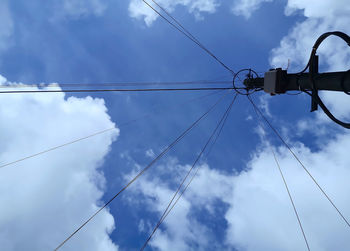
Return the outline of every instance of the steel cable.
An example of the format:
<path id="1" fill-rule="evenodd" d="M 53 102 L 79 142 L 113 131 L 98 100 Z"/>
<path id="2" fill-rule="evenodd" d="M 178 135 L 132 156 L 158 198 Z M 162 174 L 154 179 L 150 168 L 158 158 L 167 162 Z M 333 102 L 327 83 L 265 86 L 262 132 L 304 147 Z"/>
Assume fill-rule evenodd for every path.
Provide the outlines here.
<path id="1" fill-rule="evenodd" d="M 227 94 L 222 96 L 221 96 L 219 100 L 217 100 L 213 106 L 212 106 L 202 115 L 195 121 L 182 133 L 169 145 L 155 158 L 144 168 L 133 178 L 117 193 L 101 207 L 92 215 L 81 225 L 70 235 L 54 249 L 55 251 L 59 249 L 78 232 L 87 224 L 98 214 L 105 208 L 116 198 L 124 191 L 141 176 L 152 166 L 160 159 L 179 142 L 204 118 L 220 103 Z"/>
<path id="2" fill-rule="evenodd" d="M 252 105 L 255 107 L 262 118 L 275 134 L 287 148 L 292 155 L 301 166 L 304 170 L 309 176 L 321 192 L 326 198 L 344 221 L 349 228 L 350 226 L 350 225 L 348 221 L 331 199 L 327 194 L 325 191 L 319 184 L 303 163 L 301 161 L 291 148 L 274 127 L 255 104 L 251 98 L 250 96 L 247 96 Z"/>
<path id="3" fill-rule="evenodd" d="M 273 148 L 267 140 L 265 134 L 263 134 L 262 134 L 264 141 L 268 144 L 271 151 L 273 155 L 275 162 L 280 174 L 287 192 L 292 206 L 295 214 L 302 234 L 308 251 L 310 251 L 310 249 L 309 244 L 300 219 L 299 214 L 296 208 L 293 198 L 291 194 L 287 183 L 284 175 L 281 168 L 274 150 L 273 149 Z M 261 117 L 259 115 L 257 110 L 255 106 L 253 106 L 257 118 L 261 127 L 264 132 L 265 133 L 265 130 L 262 121 Z"/>
<path id="4" fill-rule="evenodd" d="M 5 164 L 0 164 L 0 168 L 1 168 L 15 164 L 23 161 L 29 159 L 33 158 L 38 156 L 64 147 L 93 137 L 107 132 L 115 129 L 115 127 L 111 127 L 100 131 L 98 131 L 89 135 L 79 138 L 73 140 L 44 150 L 33 154 L 31 154 L 16 160 L 4 163 Z M 138 118 L 132 119 L 118 125 L 118 128 L 121 128 L 137 121 L 146 117 L 151 116 L 156 114 L 154 112 L 150 112 Z M 193 98 L 179 104 L 178 106 L 182 106 L 196 100 L 199 100 L 221 92 L 221 90 L 219 90 L 202 96 Z"/>
<path id="5" fill-rule="evenodd" d="M 193 180 L 196 175 L 198 171 L 198 167 L 195 173 L 180 194 L 174 203 L 173 202 L 176 197 L 180 191 L 182 187 L 191 173 L 202 156 L 207 147 L 218 130 L 220 126 L 224 124 L 235 100 L 236 100 L 238 94 L 236 94 L 227 109 L 218 123 L 216 127 L 208 139 L 206 143 L 197 157 L 192 166 L 188 171 L 186 175 L 183 179 L 178 188 L 171 199 L 163 213 L 155 227 L 139 251 L 143 251 L 161 224 L 165 219 L 177 203 Z"/>
<path id="6" fill-rule="evenodd" d="M 165 88 L 133 89 L 83 89 L 85 90 L 79 89 L 72 89 L 66 90 L 62 89 L 58 90 L 45 90 L 47 89 L 39 90 L 16 90 L 4 91 L 0 91 L 0 94 L 13 94 L 34 93 L 85 93 L 112 92 L 152 92 L 173 91 L 202 91 L 223 90 L 229 90 L 234 89 L 231 87 L 210 87 L 206 88 Z"/>
<path id="7" fill-rule="evenodd" d="M 206 52 L 212 57 L 227 70 L 233 75 L 234 75 L 234 71 L 229 67 L 225 64 L 216 56 L 201 43 L 182 25 L 168 12 L 155 1 L 153 0 L 151 1 L 154 3 L 172 19 L 176 22 L 175 23 L 179 25 L 179 27 L 177 26 L 169 20 L 145 0 L 141 0 L 156 13 L 168 23 L 188 38 L 196 44 Z"/>
<path id="8" fill-rule="evenodd" d="M 230 84 L 232 81 L 218 80 L 198 80 L 196 81 L 182 81 L 160 82 L 112 82 L 90 83 L 62 83 L 40 84 L 8 84 L 0 85 L 0 89 L 27 88 L 33 88 L 38 87 L 43 88 L 43 87 L 47 88 L 68 87 L 118 87 L 141 86 L 167 86 L 172 85 L 176 86 L 181 85 L 196 85 L 203 84 L 207 85 Z"/>

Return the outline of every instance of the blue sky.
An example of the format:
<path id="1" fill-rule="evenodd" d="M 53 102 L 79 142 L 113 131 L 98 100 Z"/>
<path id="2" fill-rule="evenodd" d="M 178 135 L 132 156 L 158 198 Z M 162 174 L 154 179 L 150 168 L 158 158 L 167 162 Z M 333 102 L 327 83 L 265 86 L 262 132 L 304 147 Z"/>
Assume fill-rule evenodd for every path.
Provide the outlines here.
<path id="1" fill-rule="evenodd" d="M 1 137 L 0 157 L 3 164 L 114 126 L 111 131 L 40 156 L 0 169 L 0 216 L 0 244 L 3 250 L 52 250 L 127 182 L 137 170 L 145 166 L 188 126 L 220 97 L 220 93 L 202 97 L 207 92 L 173 93 L 20 94 L 3 96 L 0 101 Z M 269 144 L 275 149 L 295 200 L 311 250 L 346 250 L 350 248 L 347 238 L 347 228 L 286 149 L 271 132 L 262 130 L 257 123 L 252 106 L 244 96 L 238 96 L 225 127 L 211 154 L 201 160 L 198 176 L 149 244 L 148 250 L 299 250 L 306 249 L 285 189 L 274 163 Z M 109 0 L 17 1 L 2 0 L 0 7 L 0 84 L 91 83 L 154 81 L 231 80 L 231 74 L 203 51 L 157 16 L 139 0 L 113 1 Z M 210 0 L 158 0 L 166 8 L 208 48 L 235 71 L 244 68 L 251 68 L 262 73 L 273 67 L 286 68 L 290 59 L 289 72 L 297 72 L 306 64 L 313 43 L 321 33 L 338 29 L 349 34 L 349 8 L 345 1 L 303 1 L 234 0 L 230 1 Z M 164 158 L 67 243 L 61 250 L 138 250 L 159 218 L 176 187 L 196 157 L 230 101 L 227 97 L 217 109 Z M 345 214 L 350 218 L 350 201 L 346 193 L 350 173 L 347 149 L 350 145 L 349 133 L 330 122 L 321 112 L 309 113 L 310 99 L 304 95 L 293 96 L 283 95 L 271 97 L 260 92 L 253 97 L 269 119 L 274 124 Z M 346 70 L 350 64 L 349 49 L 340 41 L 331 38 L 320 49 L 321 70 Z M 324 100 L 341 119 L 350 119 L 349 99 L 345 94 L 323 93 Z M 126 126 L 122 124 L 134 119 L 138 120 Z"/>

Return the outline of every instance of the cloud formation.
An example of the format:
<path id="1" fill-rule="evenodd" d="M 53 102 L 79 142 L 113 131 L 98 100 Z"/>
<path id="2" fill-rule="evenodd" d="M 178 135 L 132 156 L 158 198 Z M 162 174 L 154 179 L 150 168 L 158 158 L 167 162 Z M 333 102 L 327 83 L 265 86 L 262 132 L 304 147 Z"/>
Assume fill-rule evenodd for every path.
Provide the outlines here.
<path id="1" fill-rule="evenodd" d="M 247 169 L 234 179 L 234 194 L 226 218 L 229 223 L 226 239 L 240 250 L 302 250 L 306 247 L 286 192 L 269 148 L 262 147 L 257 153 L 249 164 Z M 284 172 L 306 233 L 311 250 L 349 250 L 350 245 L 346 237 L 348 229 L 337 213 L 323 196 L 304 171 L 290 154 L 286 148 L 280 147 L 277 156 Z M 350 136 L 339 135 L 336 139 L 325 144 L 320 151 L 314 152 L 302 144 L 295 142 L 294 145 L 299 145 L 294 149 L 318 181 L 333 199 L 347 217 L 350 216 L 349 199 L 345 192 L 350 186 L 344 177 L 350 176 L 349 162 L 344 149 L 350 145 Z"/>
<path id="2" fill-rule="evenodd" d="M 305 19 L 303 22 L 297 23 L 289 33 L 281 41 L 279 47 L 272 49 L 270 62 L 273 67 L 286 67 L 286 63 L 290 58 L 291 62 L 290 70 L 295 71 L 301 70 L 307 62 L 313 45 L 317 38 L 325 32 L 337 30 L 350 34 L 350 15 L 350 7 L 347 1 L 343 0 L 339 1 L 326 0 L 321 2 L 317 1 L 309 1 L 289 0 L 285 10 L 286 15 L 293 15 L 301 12 Z M 339 38 L 330 37 L 321 45 L 318 51 L 320 58 L 320 63 L 323 70 L 330 71 L 347 71 L 350 67 L 350 47 L 344 41 Z M 336 115 L 341 119 L 350 119 L 350 100 L 345 94 L 327 92 L 323 94 L 325 102 Z M 325 122 L 330 120 L 324 120 Z"/>
<path id="3" fill-rule="evenodd" d="M 201 164 L 201 170 L 188 191 L 184 195 L 156 233 L 150 244 L 153 248 L 161 250 L 206 250 L 211 249 L 215 246 L 222 251 L 223 245 L 218 242 L 215 237 L 215 233 L 204 223 L 198 217 L 198 210 L 202 210 L 214 217 L 216 212 L 215 202 L 227 196 L 223 196 L 232 194 L 232 186 L 229 182 L 231 179 L 218 171 L 210 169 L 207 164 Z M 170 199 L 173 195 L 177 185 L 183 177 L 186 171 L 190 169 L 191 165 L 180 165 L 176 159 L 170 157 L 167 164 L 155 167 L 155 170 L 149 170 L 153 173 L 141 178 L 132 188 L 131 186 L 129 192 L 133 196 L 134 200 L 145 204 L 148 211 L 153 213 L 160 217 Z M 147 222 L 147 226 L 153 228 L 156 222 L 150 222 L 149 219 L 140 219 L 140 223 Z M 142 232 L 149 234 L 150 229 L 141 228 Z M 161 179 L 157 177 L 168 177 L 165 179 Z M 219 186 L 212 186 L 214 184 L 222 184 Z M 211 189 L 206 188 L 211 185 Z"/>
<path id="4" fill-rule="evenodd" d="M 285 10 L 286 15 L 296 15 L 300 12 L 305 17 L 304 21 L 296 24 L 290 32 L 282 40 L 279 47 L 275 48 L 272 52 L 270 61 L 273 66 L 284 66 L 287 59 L 291 59 L 292 65 L 294 69 L 306 64 L 313 44 L 318 37 L 323 33 L 328 31 L 339 30 L 346 33 L 350 33 L 349 23 L 350 19 L 349 15 L 350 7 L 345 0 L 337 1 L 326 0 L 321 2 L 307 1 L 289 0 Z M 325 63 L 328 69 L 333 70 L 343 70 L 343 68 L 350 65 L 350 53 L 349 49 L 345 43 L 339 39 L 333 39 L 331 38 L 320 47 L 319 53 L 321 62 Z"/>
<path id="5" fill-rule="evenodd" d="M 150 244 L 154 248 L 161 250 L 167 250 L 171 247 L 177 250 L 204 250 L 213 249 L 228 250 L 232 249 L 252 251 L 263 250 L 305 250 L 305 244 L 302 236 L 286 191 L 269 147 L 262 142 L 242 172 L 223 173 L 215 167 L 210 167 L 206 164 L 202 164 L 198 175 L 179 203 L 164 222 L 162 227 L 154 237 Z M 285 147 L 274 148 L 288 183 L 304 227 L 305 232 L 312 250 L 350 250 L 350 244 L 347 237 L 349 229 L 337 213 Z M 350 161 L 347 157 L 347 150 L 350 146 L 350 135 L 338 134 L 335 139 L 330 140 L 315 152 L 299 142 L 293 142 L 294 150 L 328 194 L 335 202 L 346 217 L 350 217 L 350 199 L 346 192 L 350 187 L 347 178 L 350 174 Z M 139 180 L 137 184 L 129 190 L 138 202 L 145 203 L 147 211 L 155 213 L 159 218 L 173 194 L 176 186 L 190 165 L 180 165 L 172 159 L 164 166 L 159 166 L 149 175 Z M 213 219 L 218 222 L 227 222 L 219 227 L 224 230 L 225 237 L 222 243 L 217 239 L 215 231 L 210 223 Z M 156 222 L 150 222 L 145 219 L 141 219 L 143 226 L 145 220 L 149 225 L 154 226 Z"/>
<path id="6" fill-rule="evenodd" d="M 259 9 L 262 4 L 266 2 L 271 2 L 274 0 L 234 0 L 232 8 L 232 12 L 236 15 L 241 15 L 248 19 L 249 18 L 251 17 L 252 13 Z"/>
<path id="7" fill-rule="evenodd" d="M 188 250 L 195 248 L 201 250 L 218 245 L 223 249 L 254 250 L 302 250 L 306 247 L 287 194 L 270 150 L 265 143 L 261 143 L 242 172 L 225 174 L 212 167 L 203 164 L 198 176 L 183 199 L 164 223 L 163 227 L 154 238 L 150 245 L 161 250 L 167 250 L 171 247 Z M 349 250 L 350 245 L 347 239 L 348 229 L 337 213 L 322 195 L 315 185 L 285 147 L 274 147 L 298 209 L 311 250 Z M 296 23 L 281 41 L 279 46 L 271 51 L 270 62 L 271 66 L 287 68 L 288 59 L 292 62 L 288 70 L 293 71 L 301 70 L 307 62 L 313 43 L 324 32 L 338 30 L 350 34 L 350 7 L 347 1 L 312 1 L 288 0 L 285 10 L 285 16 L 298 15 L 304 17 L 303 21 Z M 313 118 L 313 124 L 322 129 L 323 133 L 314 135 L 316 141 L 322 142 L 316 152 L 301 142 L 290 140 L 294 150 L 346 216 L 350 217 L 350 201 L 345 191 L 350 188 L 346 178 L 350 175 L 349 162 L 346 149 L 350 148 L 350 136 L 341 130 L 330 139 L 324 124 L 331 123 L 321 112 Z M 160 216 L 175 189 L 173 182 L 178 176 L 160 180 L 155 174 L 140 181 L 139 185 L 132 190 L 138 199 L 143 198 L 148 210 Z M 336 38 L 329 38 L 319 49 L 321 68 L 328 71 L 347 70 L 350 64 L 350 49 L 344 42 Z M 215 234 L 207 223 L 197 215 L 201 207 L 209 215 L 215 215 L 223 204 L 228 207 L 223 216 L 227 224 L 225 242 L 220 244 L 215 241 Z M 350 99 L 342 93 L 322 93 L 326 103 L 335 114 L 343 119 L 350 119 Z M 273 0 L 235 0 L 232 8 L 233 14 L 248 18 L 265 3 Z M 158 17 L 151 10 L 132 1 L 129 7 L 130 15 L 136 18 L 143 18 L 148 26 Z M 183 172 L 190 167 L 170 163 L 165 169 L 171 171 L 175 170 Z M 172 6 L 167 6 L 167 1 L 163 1 L 162 5 L 171 11 L 180 3 L 174 1 Z M 310 121 L 298 121 L 300 126 Z M 206 236 L 210 241 L 203 240 Z"/>
<path id="8" fill-rule="evenodd" d="M 105 178 L 100 168 L 112 142 L 118 137 L 120 130 L 116 129 L 89 139 L 0 169 L 0 208 L 0 237 L 1 249 L 10 251 L 19 250 L 52 250 L 71 233 L 89 216 L 100 206 L 105 187 Z M 116 126 L 111 121 L 104 103 L 102 99 L 67 97 L 62 93 L 42 94 L 9 94 L 1 96 L 0 105 L 1 134 L 0 157 L 2 164 L 21 158 L 93 133 L 97 131 Z M 103 210 L 99 216 L 65 245 L 65 250 L 117 250 L 118 248 L 108 236 L 114 230 L 114 218 L 107 210 Z M 1 76 L 0 84 L 20 85 L 8 82 Z M 37 87 L 22 87 L 27 88 L 37 89 Z"/>
<path id="9" fill-rule="evenodd" d="M 219 5 L 218 0 L 158 0 L 157 3 L 171 13 L 178 5 L 186 7 L 187 10 L 198 18 L 200 19 L 202 13 L 214 13 Z M 129 13 L 131 17 L 139 19 L 143 19 L 148 27 L 159 17 L 156 13 L 143 2 L 139 0 L 131 0 L 129 6 Z M 153 4 L 151 0 L 147 1 L 158 10 L 155 4 Z"/>

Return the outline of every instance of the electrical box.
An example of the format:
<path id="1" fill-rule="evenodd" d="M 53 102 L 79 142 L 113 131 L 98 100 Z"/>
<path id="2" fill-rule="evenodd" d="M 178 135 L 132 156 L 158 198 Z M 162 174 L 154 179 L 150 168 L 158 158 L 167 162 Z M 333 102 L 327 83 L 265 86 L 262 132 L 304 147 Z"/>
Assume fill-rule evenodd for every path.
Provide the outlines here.
<path id="1" fill-rule="evenodd" d="M 280 68 L 276 68 L 278 69 L 273 69 L 265 73 L 264 78 L 264 91 L 273 95 L 274 94 L 286 93 L 287 79 L 287 71 Z"/>

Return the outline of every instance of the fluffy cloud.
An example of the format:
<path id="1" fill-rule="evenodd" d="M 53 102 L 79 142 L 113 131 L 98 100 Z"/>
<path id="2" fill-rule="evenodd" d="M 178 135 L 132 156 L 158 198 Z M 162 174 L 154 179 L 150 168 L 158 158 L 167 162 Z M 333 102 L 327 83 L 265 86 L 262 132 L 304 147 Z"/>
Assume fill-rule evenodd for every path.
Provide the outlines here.
<path id="1" fill-rule="evenodd" d="M 227 234 L 227 239 L 231 244 L 244 250 L 302 250 L 306 248 L 293 211 L 286 192 L 269 148 L 262 148 L 251 161 L 247 169 L 234 179 L 234 194 L 232 198 L 231 206 L 226 215 L 229 226 Z M 297 207 L 311 250 L 346 250 L 350 248 L 346 237 L 348 229 L 337 213 L 323 196 L 304 171 L 290 154 L 286 148 L 282 147 L 278 152 L 278 159 L 285 174 Z M 294 149 L 314 176 L 334 200 L 346 216 L 350 217 L 350 201 L 345 192 L 350 187 L 345 177 L 350 176 L 349 162 L 345 148 L 350 146 L 350 136 L 339 135 L 336 139 L 329 142 L 317 153 L 300 144 Z"/>
<path id="2" fill-rule="evenodd" d="M 313 45 L 318 37 L 325 32 L 329 31 L 338 30 L 342 31 L 346 33 L 350 33 L 350 30 L 347 24 L 350 20 L 349 16 L 341 16 L 336 20 L 329 18 L 309 18 L 303 22 L 296 25 L 288 35 L 281 40 L 280 46 L 272 50 L 270 61 L 272 66 L 277 67 L 286 66 L 286 62 L 290 59 L 292 64 L 291 65 L 291 70 L 301 70 L 307 62 Z M 350 51 L 346 44 L 342 40 L 335 38 L 330 38 L 321 45 L 318 51 L 320 58 L 320 63 L 324 65 L 329 70 L 343 70 L 350 65 Z"/>
<path id="3" fill-rule="evenodd" d="M 181 5 L 186 7 L 190 13 L 193 13 L 197 18 L 201 18 L 201 13 L 214 13 L 219 5 L 217 0 L 160 0 L 156 2 L 169 12 L 173 12 L 177 5 Z M 129 7 L 129 13 L 131 17 L 140 19 L 143 18 L 146 24 L 149 26 L 159 17 L 151 8 L 149 8 L 146 4 L 140 0 L 131 0 Z M 151 0 L 147 1 L 157 9 L 158 9 L 154 3 L 153 5 Z"/>
<path id="4" fill-rule="evenodd" d="M 341 1 L 334 1 L 328 0 L 320 2 L 318 1 L 307 1 L 289 0 L 285 12 L 288 16 L 301 11 L 306 19 L 303 22 L 297 23 L 288 35 L 282 39 L 280 46 L 272 51 L 271 60 L 271 64 L 275 66 L 281 66 L 290 58 L 295 67 L 299 67 L 306 64 L 313 44 L 319 35 L 328 31 L 339 30 L 350 34 L 350 29 L 348 25 L 350 21 L 349 13 L 350 7 L 345 0 Z M 350 65 L 350 52 L 348 47 L 344 42 L 339 39 L 329 38 L 320 48 L 319 52 L 321 61 L 325 63 L 330 70 L 342 70 Z"/>
<path id="5" fill-rule="evenodd" d="M 221 173 L 215 168 L 203 164 L 198 175 L 184 197 L 167 219 L 150 244 L 160 250 L 169 250 L 169 246 L 175 249 L 189 250 L 194 249 L 204 250 L 215 247 L 221 247 L 215 249 L 260 250 L 306 250 L 304 241 L 286 191 L 270 150 L 265 143 L 261 143 L 250 161 L 241 173 Z M 348 227 L 285 147 L 274 147 L 298 209 L 311 250 L 350 250 L 350 245 L 347 236 Z M 291 62 L 290 70 L 295 71 L 301 69 L 307 63 L 311 48 L 318 36 L 327 31 L 340 30 L 350 34 L 350 7 L 346 0 L 336 1 L 329 0 L 317 1 L 288 0 L 285 10 L 285 15 L 302 15 L 304 20 L 296 24 L 281 41 L 280 45 L 271 51 L 270 64 L 275 67 L 286 67 L 289 58 Z M 323 131 L 314 135 L 315 142 L 320 142 L 317 152 L 302 143 L 288 139 L 294 150 L 347 218 L 350 218 L 350 200 L 346 192 L 350 187 L 347 177 L 350 175 L 348 152 L 350 145 L 350 135 L 341 131 L 329 138 L 329 129 L 322 124 L 330 121 L 320 112 L 311 122 Z M 145 203 L 147 210 L 160 216 L 175 190 L 175 181 L 179 182 L 179 174 L 186 171 L 189 167 L 170 162 L 164 170 L 175 171 L 177 175 L 162 179 L 157 178 L 159 173 L 163 175 L 161 167 L 149 176 L 139 181 L 138 185 L 132 188 L 131 192 Z M 329 38 L 319 49 L 320 61 L 323 70 L 348 70 L 350 63 L 350 48 L 338 38 Z M 350 98 L 342 93 L 327 93 L 323 95 L 328 106 L 342 119 L 350 118 Z M 265 2 L 272 2 L 268 0 L 235 0 L 233 7 L 233 13 L 247 18 Z M 223 217 L 228 227 L 223 226 L 226 234 L 224 244 L 217 242 L 213 231 L 203 217 Z M 133 17 L 143 18 L 149 26 L 157 17 L 150 9 L 145 8 L 133 1 L 128 8 Z M 311 121 L 299 121 L 297 125 L 305 131 Z M 161 3 L 171 11 L 176 7 L 177 1 L 171 6 L 167 6 L 167 1 Z M 223 205 L 227 206 L 223 216 L 218 214 Z M 198 213 L 203 208 L 206 216 L 199 217 Z M 144 232 L 145 220 L 141 220 Z M 268 101 L 264 107 L 268 109 Z"/>
<path id="6" fill-rule="evenodd" d="M 206 164 L 202 164 L 199 172 L 191 187 L 184 195 L 156 233 L 149 244 L 154 248 L 161 250 L 199 250 L 208 250 L 214 246 L 219 247 L 223 247 L 215 238 L 213 231 L 204 223 L 199 220 L 197 210 L 203 209 L 214 217 L 216 211 L 215 202 L 221 198 L 230 197 L 228 195 L 232 194 L 232 186 L 229 182 L 230 178 L 220 173 L 219 171 L 210 169 Z M 146 206 L 147 210 L 156 214 L 159 218 L 174 193 L 177 185 L 183 177 L 186 171 L 190 169 L 191 165 L 181 165 L 174 159 L 170 159 L 165 166 L 159 166 L 152 170 L 152 175 L 148 175 L 139 180 L 129 191 L 136 199 L 131 201 L 143 202 Z M 149 222 L 146 218 L 139 221 L 143 226 L 146 219 L 148 225 L 154 227 L 155 222 Z M 156 177 L 166 177 L 170 179 L 160 179 Z M 145 232 L 142 228 L 142 232 L 150 233 L 150 228 Z M 213 186 L 213 184 L 222 184 L 219 186 Z M 206 188 L 210 185 L 211 189 Z"/>
<path id="7" fill-rule="evenodd" d="M 284 37 L 280 42 L 280 46 L 272 50 L 270 61 L 272 66 L 277 67 L 285 67 L 289 58 L 292 63 L 290 68 L 295 71 L 302 69 L 307 62 L 313 45 L 316 39 L 324 32 L 338 30 L 350 34 L 350 28 L 348 24 L 350 23 L 350 7 L 347 1 L 334 1 L 330 0 L 322 1 L 309 1 L 289 0 L 285 12 L 288 16 L 301 11 L 306 19 L 302 22 L 296 24 L 289 34 Z M 350 65 L 350 48 L 345 42 L 338 38 L 330 37 L 321 46 L 318 52 L 320 56 L 320 62 L 324 69 L 331 71 L 343 71 L 349 69 Z M 342 119 L 350 119 L 350 99 L 346 95 L 338 93 L 332 93 L 328 92 L 323 94 L 326 104 Z"/>
<path id="8" fill-rule="evenodd" d="M 228 239 L 231 244 L 244 250 L 301 250 L 306 248 L 282 183 L 278 179 L 273 158 L 268 149 L 260 149 L 252 160 L 247 170 L 239 175 L 235 180 L 234 194 L 230 208 L 225 216 L 229 223 L 228 234 Z M 288 150 L 282 147 L 278 152 L 278 157 L 285 172 L 298 208 L 310 246 L 311 250 L 348 250 L 350 246 L 346 239 L 347 227 L 336 212 L 320 194 L 305 173 L 292 157 L 288 154 Z M 350 8 L 346 1 L 307 1 L 289 0 L 285 11 L 286 15 L 303 13 L 305 20 L 295 25 L 288 35 L 283 38 L 279 47 L 272 50 L 270 62 L 275 67 L 286 67 L 286 62 L 290 59 L 292 63 L 291 70 L 302 69 L 308 60 L 311 48 L 318 36 L 327 31 L 340 30 L 349 34 L 350 30 L 348 25 Z M 328 139 L 327 129 L 321 126 L 324 132 L 315 136 L 322 137 L 323 144 L 318 152 L 313 152 L 300 142 L 293 142 L 299 146 L 294 149 L 307 165 L 316 178 L 340 207 L 346 218 L 350 216 L 349 200 L 344 192 L 350 186 L 344 178 L 350 175 L 349 163 L 345 149 L 350 146 L 350 136 L 341 132 L 332 140 Z M 335 38 L 330 38 L 320 48 L 319 53 L 321 62 L 326 70 L 345 70 L 349 68 L 350 62 L 350 50 L 344 42 Z M 340 118 L 349 119 L 350 115 L 350 98 L 342 93 L 325 93 L 323 96 L 327 104 Z M 320 113 L 314 119 L 312 124 L 319 126 L 326 121 L 324 114 Z M 306 121 L 299 121 L 300 126 Z"/>
<path id="9" fill-rule="evenodd" d="M 120 134 L 117 128 L 108 132 L 82 142 L 77 143 L 13 165 L 0 168 L 0 207 L 0 241 L 2 250 L 53 250 L 59 243 L 99 207 L 101 198 L 104 192 L 105 180 L 103 174 L 99 168 L 109 150 L 111 143 Z M 62 93 L 51 94 L 9 94 L 1 96 L 0 105 L 1 135 L 0 157 L 3 164 L 95 132 L 101 130 L 115 127 L 109 118 L 103 99 L 67 97 Z M 114 220 L 108 210 L 103 210 L 100 215 L 66 244 L 65 250 L 117 250 L 117 247 L 108 236 L 114 230 Z M 6 84 L 14 85 L 1 76 L 0 86 Z M 37 87 L 22 87 L 28 89 Z"/>
<path id="10" fill-rule="evenodd" d="M 280 176 L 269 147 L 263 142 L 242 172 L 238 173 L 223 173 L 205 164 L 201 165 L 198 175 L 188 190 L 154 237 L 150 245 L 158 250 L 167 250 L 171 247 L 175 250 L 204 250 L 213 249 L 228 250 L 232 249 L 252 251 L 263 250 L 302 250 L 306 248 L 288 196 Z M 280 147 L 275 150 L 283 171 L 285 175 L 300 216 L 307 237 L 312 250 L 348 250 L 350 246 L 347 236 L 349 230 L 337 213 L 285 147 Z M 347 157 L 347 150 L 350 146 L 350 135 L 339 134 L 336 138 L 327 142 L 317 152 L 313 152 L 306 146 L 297 142 L 293 142 L 295 151 L 321 185 L 335 202 L 346 217 L 350 217 L 350 199 L 346 192 L 350 187 L 347 178 L 350 174 L 350 161 Z M 179 165 L 176 161 L 172 160 L 165 166 L 160 166 L 152 171 L 152 175 L 143 178 L 129 191 L 138 199 L 134 201 L 145 203 L 147 210 L 160 216 L 174 192 L 176 185 L 190 166 Z M 210 224 L 210 219 L 227 222 L 221 226 L 225 233 L 225 243 L 219 243 Z M 147 224 L 154 226 L 154 222 Z M 168 173 L 166 177 L 164 169 Z"/>
<path id="11" fill-rule="evenodd" d="M 274 0 L 234 0 L 232 11 L 235 15 L 241 15 L 245 17 L 246 18 L 250 18 L 253 12 L 260 8 L 261 5 L 265 2 L 271 2 Z"/>
<path id="12" fill-rule="evenodd" d="M 337 30 L 350 34 L 350 15 L 350 6 L 346 0 L 334 1 L 330 0 L 320 1 L 314 1 L 288 0 L 285 9 L 285 15 L 302 15 L 306 20 L 296 23 L 289 33 L 281 40 L 280 45 L 276 48 L 272 49 L 270 57 L 270 63 L 272 67 L 280 67 L 284 68 L 289 67 L 289 71 L 299 71 L 304 68 L 309 58 L 312 47 L 318 37 L 325 32 Z M 343 71 L 349 69 L 350 65 L 350 48 L 344 41 L 339 38 L 330 37 L 326 39 L 320 47 L 318 51 L 320 58 L 320 65 L 322 70 L 333 71 Z M 328 92 L 321 94 L 331 111 L 335 111 L 336 116 L 343 120 L 350 120 L 350 99 L 345 94 Z M 248 18 L 265 2 L 270 2 L 273 0 L 235 0 L 233 8 L 234 15 L 242 15 Z M 331 121 L 320 114 L 318 122 L 326 123 Z"/>

